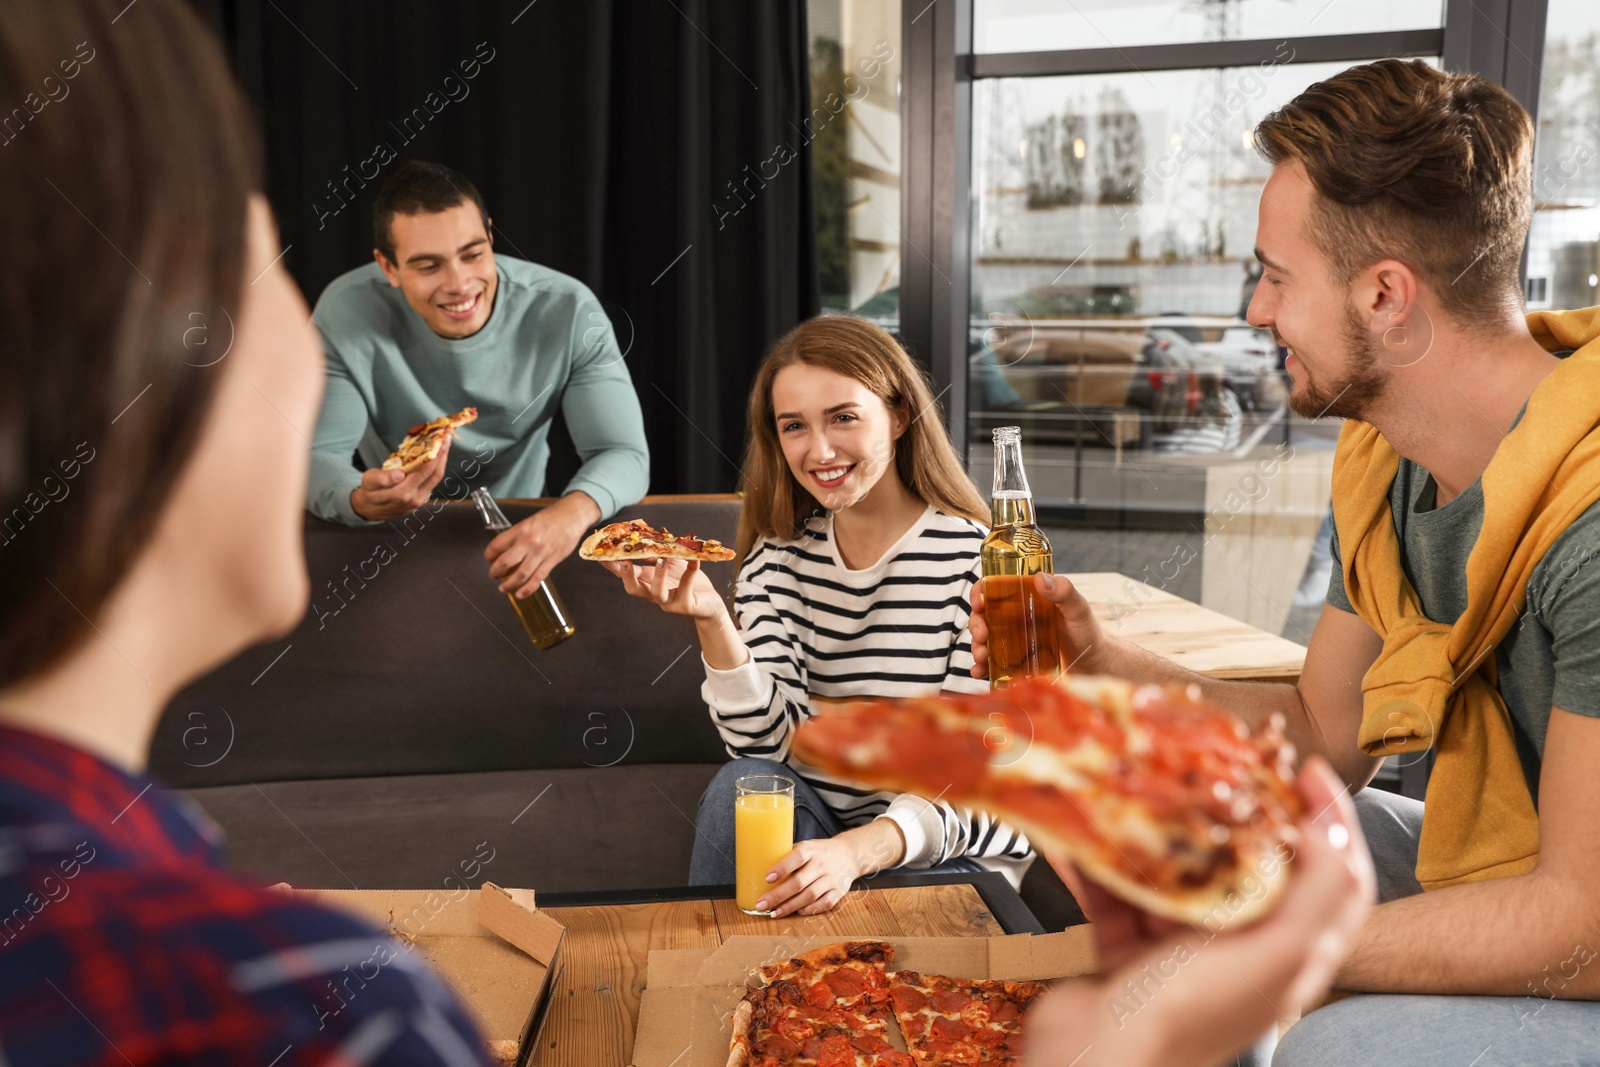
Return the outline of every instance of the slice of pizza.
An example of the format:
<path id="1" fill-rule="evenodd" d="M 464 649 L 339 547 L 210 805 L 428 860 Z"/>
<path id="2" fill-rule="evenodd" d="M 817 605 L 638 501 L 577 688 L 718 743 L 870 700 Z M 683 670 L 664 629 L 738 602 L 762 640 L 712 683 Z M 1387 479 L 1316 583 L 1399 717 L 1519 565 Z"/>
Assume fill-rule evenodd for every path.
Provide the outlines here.
<path id="1" fill-rule="evenodd" d="M 520 1052 L 520 1043 L 512 1040 L 487 1041 L 487 1048 L 491 1061 L 498 1067 L 513 1067 Z"/>
<path id="2" fill-rule="evenodd" d="M 430 462 L 437 456 L 445 441 L 459 427 L 475 421 L 479 415 L 475 406 L 469 406 L 454 415 L 442 416 L 429 422 L 412 426 L 406 437 L 382 465 L 382 470 L 399 469 L 409 473 Z"/>
<path id="3" fill-rule="evenodd" d="M 1023 1013 L 1049 986 L 1037 981 L 982 980 L 926 975 L 904 969 L 889 975 L 891 1004 L 910 1053 L 918 1065 L 959 1064 L 1002 1065 L 1009 1067 L 1022 1062 Z"/>
<path id="4" fill-rule="evenodd" d="M 1301 802 L 1291 784 L 1294 754 L 1277 716 L 1251 733 L 1233 714 L 1201 700 L 1195 687 L 1134 686 L 1118 679 L 1070 675 L 1058 681 L 1034 678 L 986 695 L 947 695 L 846 704 L 815 716 L 796 732 L 792 753 L 821 771 L 873 788 L 915 793 L 986 811 L 1023 831 L 1042 851 L 1070 859 L 1089 877 L 1123 899 L 1157 915 L 1192 923 L 1247 922 L 1266 913 L 1286 883 Z"/>
<path id="5" fill-rule="evenodd" d="M 629 520 L 610 524 L 595 531 L 584 540 L 579 549 L 580 559 L 601 561 L 637 561 L 659 559 L 677 559 L 720 562 L 734 559 L 735 553 L 714 539 L 704 539 L 691 535 L 675 535 L 663 528 L 657 529 L 640 520 Z"/>
<path id="6" fill-rule="evenodd" d="M 892 957 L 892 946 L 883 941 L 859 941 L 827 945 L 757 970 L 761 985 L 747 993 L 733 1014 L 728 1067 L 915 1067 L 913 1059 L 890 1044 L 887 966 Z"/>

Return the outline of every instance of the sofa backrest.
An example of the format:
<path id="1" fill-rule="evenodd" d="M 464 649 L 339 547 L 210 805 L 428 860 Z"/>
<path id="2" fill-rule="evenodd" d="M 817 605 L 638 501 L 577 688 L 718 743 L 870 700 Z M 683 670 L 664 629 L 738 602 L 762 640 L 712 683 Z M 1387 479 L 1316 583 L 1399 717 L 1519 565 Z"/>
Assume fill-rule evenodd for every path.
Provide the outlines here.
<path id="1" fill-rule="evenodd" d="M 312 591 L 310 611 L 290 635 L 252 648 L 185 688 L 166 711 L 152 745 L 151 771 L 172 786 L 189 787 L 295 779 L 614 765 L 621 762 L 719 762 L 727 758 L 699 692 L 704 675 L 692 623 L 626 594 L 620 581 L 600 565 L 570 557 L 550 577 L 568 608 L 577 633 L 546 652 L 534 648 L 512 606 L 490 578 L 483 552 L 490 538 L 471 502 L 450 502 L 391 523 L 349 528 L 306 516 L 305 540 Z M 628 508 L 620 515 L 734 544 L 739 504 L 733 497 L 660 498 Z M 706 572 L 725 595 L 735 577 L 732 564 L 706 564 Z M 536 503 L 500 502 L 513 523 L 538 510 Z"/>

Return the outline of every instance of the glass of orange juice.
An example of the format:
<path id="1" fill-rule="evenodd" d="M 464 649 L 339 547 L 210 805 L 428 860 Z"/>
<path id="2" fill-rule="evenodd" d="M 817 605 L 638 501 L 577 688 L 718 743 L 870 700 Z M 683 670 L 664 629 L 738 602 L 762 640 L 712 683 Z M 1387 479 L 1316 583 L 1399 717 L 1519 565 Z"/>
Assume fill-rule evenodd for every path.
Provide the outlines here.
<path id="1" fill-rule="evenodd" d="M 787 777 L 776 775 L 748 775 L 736 779 L 735 824 L 736 905 L 744 912 L 753 915 L 768 914 L 756 910 L 756 904 L 770 887 L 765 878 L 769 869 L 794 849 L 794 782 Z"/>

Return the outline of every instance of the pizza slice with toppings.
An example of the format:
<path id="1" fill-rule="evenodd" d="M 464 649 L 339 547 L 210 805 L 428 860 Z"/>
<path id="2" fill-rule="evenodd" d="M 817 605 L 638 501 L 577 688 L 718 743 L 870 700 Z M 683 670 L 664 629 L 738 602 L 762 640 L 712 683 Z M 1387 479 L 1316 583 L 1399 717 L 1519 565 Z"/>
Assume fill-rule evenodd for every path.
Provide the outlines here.
<path id="1" fill-rule="evenodd" d="M 660 559 L 677 559 L 719 562 L 733 560 L 735 553 L 714 539 L 705 539 L 685 534 L 674 535 L 664 528 L 658 529 L 641 520 L 634 519 L 610 524 L 597 530 L 586 538 L 578 550 L 581 559 L 601 561 L 638 561 Z"/>
<path id="2" fill-rule="evenodd" d="M 895 1049 L 889 1041 L 888 980 L 885 968 L 892 958 L 893 948 L 884 941 L 854 941 L 825 946 L 757 970 L 761 985 L 747 993 L 735 1011 L 727 1067 L 915 1067 L 912 1057 Z"/>
<path id="3" fill-rule="evenodd" d="M 986 811 L 1023 831 L 1041 850 L 1072 860 L 1087 877 L 1150 913 L 1189 923 L 1247 922 L 1267 912 L 1286 884 L 1301 802 L 1292 785 L 1294 755 L 1277 716 L 1251 732 L 1232 714 L 1200 699 L 1197 687 L 1134 686 L 1118 679 L 1070 676 L 1058 680 L 1030 679 L 986 695 L 951 694 L 846 704 L 813 717 L 795 735 L 792 752 L 816 769 L 868 787 L 914 793 Z"/>
<path id="4" fill-rule="evenodd" d="M 1023 1012 L 1049 988 L 1044 982 L 970 979 L 928 975 L 906 969 L 889 974 L 891 1004 L 910 1053 L 919 1067 L 951 1063 L 1010 1067 L 1021 1062 Z"/>
<path id="5" fill-rule="evenodd" d="M 445 441 L 460 427 L 476 420 L 478 416 L 476 407 L 470 406 L 453 415 L 445 415 L 426 423 L 418 424 L 410 428 L 406 437 L 382 465 L 383 470 L 399 469 L 409 473 L 427 464 L 436 458 Z"/>

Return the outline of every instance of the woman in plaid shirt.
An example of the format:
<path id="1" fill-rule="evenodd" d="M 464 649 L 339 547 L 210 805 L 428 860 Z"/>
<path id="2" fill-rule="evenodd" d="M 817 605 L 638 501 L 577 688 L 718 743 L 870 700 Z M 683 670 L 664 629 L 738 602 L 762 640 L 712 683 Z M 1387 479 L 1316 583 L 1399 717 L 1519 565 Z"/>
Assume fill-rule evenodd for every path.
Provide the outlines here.
<path id="1" fill-rule="evenodd" d="M 281 263 L 273 221 L 262 197 L 256 129 L 215 41 L 181 0 L 0 0 L 0 102 L 5 142 L 0 148 L 0 231 L 6 247 L 0 293 L 0 620 L 0 1064 L 476 1064 L 487 1054 L 458 1002 L 380 929 L 261 887 L 222 868 L 217 829 L 196 809 L 151 783 L 142 772 L 157 716 L 178 688 L 247 645 L 287 631 L 304 611 L 309 590 L 300 533 L 309 448 L 299 429 L 313 425 L 324 371 L 303 301 Z M 197 322 L 219 347 L 229 342 L 222 309 L 235 328 L 226 356 L 198 347 Z"/>

